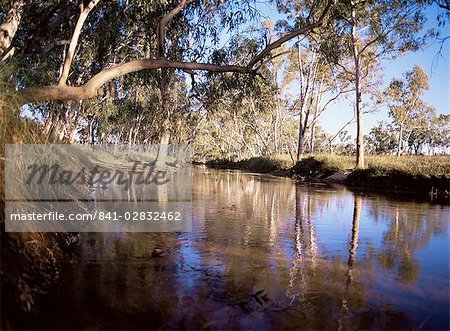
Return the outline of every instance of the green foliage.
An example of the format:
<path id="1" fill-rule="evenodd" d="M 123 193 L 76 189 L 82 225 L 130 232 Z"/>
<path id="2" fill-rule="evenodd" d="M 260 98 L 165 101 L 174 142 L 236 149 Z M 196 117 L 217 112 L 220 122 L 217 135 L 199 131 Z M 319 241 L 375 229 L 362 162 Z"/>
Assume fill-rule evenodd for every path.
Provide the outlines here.
<path id="1" fill-rule="evenodd" d="M 233 160 L 239 160 L 258 155 L 270 155 L 275 151 L 274 143 L 271 137 L 273 133 L 273 119 L 275 115 L 277 101 L 276 96 L 277 90 L 271 80 L 265 80 L 258 76 L 231 74 L 209 74 L 207 80 L 200 83 L 197 90 L 200 108 L 206 118 L 202 124 L 196 137 L 194 146 L 197 153 L 207 158 L 213 158 Z M 262 68 L 266 73 L 271 74 L 268 68 Z"/>
<path id="2" fill-rule="evenodd" d="M 366 145 L 369 153 L 374 154 L 381 155 L 386 154 L 390 154 L 394 153 L 397 147 L 398 142 L 394 130 L 391 125 L 384 122 L 385 121 L 380 121 L 377 126 L 373 127 L 366 138 Z"/>
<path id="3" fill-rule="evenodd" d="M 244 160 L 237 163 L 238 167 L 244 169 L 253 171 L 261 173 L 267 173 L 279 170 L 285 170 L 290 168 L 293 164 L 291 159 L 286 155 L 275 155 L 277 156 L 265 157 L 254 157 L 247 160 Z"/>
<path id="4" fill-rule="evenodd" d="M 18 101 L 14 93 L 14 87 L 9 79 L 14 68 L 8 65 L 0 65 L 0 141 L 2 146 L 1 155 L 5 154 L 3 149 L 5 144 L 34 143 L 38 143 L 46 141 L 40 132 L 41 128 L 33 121 L 19 118 L 19 110 Z M 2 172 L 4 167 L 0 167 Z"/>
<path id="5" fill-rule="evenodd" d="M 286 153 L 293 159 L 298 132 L 298 100 L 295 89 L 299 66 L 297 45 L 287 44 L 262 63 L 258 75 L 198 73 L 192 83 L 187 73 L 172 69 L 145 71 L 118 78 L 103 88 L 104 97 L 82 102 L 81 106 L 74 102 L 49 102 L 27 108 L 41 123 L 50 118 L 52 132 L 63 127 L 67 130 L 57 135 L 68 141 L 74 136 L 81 142 L 151 143 L 160 140 L 162 127 L 168 117 L 172 141 L 193 143 L 198 155 L 209 158 L 242 159 Z M 306 102 L 309 119 L 304 116 L 305 151 L 329 152 L 350 155 L 354 153 L 353 142 L 345 131 L 333 137 L 324 132 L 315 120 L 325 108 L 321 96 L 353 84 L 354 69 L 351 65 L 340 71 L 340 65 L 351 56 L 350 19 L 352 9 L 356 9 L 357 19 L 358 45 L 362 51 L 363 71 L 366 82 L 362 90 L 376 97 L 378 66 L 370 60 L 379 52 L 391 56 L 415 49 L 419 42 L 417 33 L 425 20 L 421 10 L 427 1 L 376 0 L 353 2 L 346 0 L 336 2 L 323 25 L 301 40 L 303 73 L 312 93 Z M 328 1 L 273 1 L 282 17 L 278 22 L 263 19 L 254 0 L 211 1 L 193 0 L 166 27 L 166 57 L 172 60 L 195 61 L 210 61 L 217 64 L 245 64 L 254 55 L 279 36 L 293 30 L 318 17 Z M 156 32 L 159 19 L 180 3 L 175 0 L 145 1 L 141 0 L 119 1 L 101 1 L 90 14 L 83 28 L 69 76 L 69 85 L 80 85 L 100 71 L 116 64 L 138 58 L 153 58 L 157 56 Z M 57 82 L 63 56 L 79 13 L 78 1 L 34 1 L 32 7 L 25 13 L 14 41 L 17 48 L 14 57 L 8 61 L 15 64 L 16 71 L 11 75 L 15 89 Z M 419 154 L 423 145 L 438 149 L 448 143 L 443 134 L 431 134 L 437 131 L 444 133 L 449 122 L 442 118 L 433 120 L 426 131 L 412 131 L 406 140 Z M 391 142 L 385 146 L 371 146 L 373 153 L 384 153 L 391 148 Z M 2 2 L 1 16 L 10 4 Z M 375 131 L 371 145 L 378 144 Z M 425 119 L 433 118 L 431 109 Z M 309 69 L 318 66 L 314 74 Z M 225 33 L 228 42 L 223 45 Z M 276 56 L 286 51 L 287 55 Z"/>
<path id="6" fill-rule="evenodd" d="M 426 104 L 422 99 L 424 92 L 430 88 L 427 74 L 420 66 L 415 66 L 412 70 L 404 73 L 404 79 L 394 78 L 388 87 L 385 92 L 388 102 L 389 108 L 389 115 L 393 119 L 395 127 L 398 133 L 398 154 L 400 154 L 406 149 L 404 145 L 414 149 L 415 154 L 419 154 L 426 143 L 431 148 L 442 147 L 444 148 L 448 146 L 448 139 L 444 138 L 448 135 L 448 118 L 444 116 L 438 117 L 435 109 Z"/>
<path id="7" fill-rule="evenodd" d="M 223 159 L 218 159 L 212 160 L 207 162 L 207 165 L 212 167 L 219 168 L 232 168 L 246 170 L 259 173 L 267 173 L 283 171 L 290 169 L 292 167 L 293 163 L 291 159 L 288 155 L 274 155 L 276 156 L 264 157 L 254 157 L 234 162 L 229 160 Z"/>
<path id="8" fill-rule="evenodd" d="M 438 177 L 443 177 L 450 178 L 450 156 L 406 156 L 396 157 L 392 156 L 388 157 L 378 157 L 372 156 L 368 158 L 368 168 L 376 168 L 381 172 L 386 174 L 392 171 L 395 171 L 407 174 L 411 176 Z"/>
<path id="9" fill-rule="evenodd" d="M 332 47 L 326 48 L 331 52 L 330 57 L 339 58 L 351 55 L 351 39 L 347 37 L 351 31 L 351 11 L 355 10 L 358 33 L 358 41 L 360 49 L 368 53 L 363 56 L 369 61 L 371 56 L 375 55 L 387 58 L 391 57 L 395 57 L 408 51 L 415 50 L 421 45 L 422 39 L 417 37 L 417 33 L 421 30 L 426 19 L 421 10 L 428 4 L 428 1 L 418 0 L 404 1 L 400 0 L 385 0 L 357 1 L 345 0 L 339 2 L 332 8 L 331 19 L 328 24 L 334 27 L 332 38 Z M 369 46 L 373 46 L 372 50 Z"/>

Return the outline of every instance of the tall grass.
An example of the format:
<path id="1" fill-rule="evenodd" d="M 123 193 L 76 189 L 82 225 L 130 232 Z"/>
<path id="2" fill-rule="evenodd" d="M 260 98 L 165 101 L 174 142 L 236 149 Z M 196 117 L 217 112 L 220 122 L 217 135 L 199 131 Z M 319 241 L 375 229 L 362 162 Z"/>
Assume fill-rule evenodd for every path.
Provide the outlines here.
<path id="1" fill-rule="evenodd" d="M 0 145 L 0 201 L 4 201 L 4 182 L 5 144 L 34 144 L 47 143 L 48 139 L 43 135 L 40 127 L 36 123 L 20 117 L 20 112 L 19 101 L 16 96 L 15 87 L 9 80 L 14 69 L 11 66 L 0 66 Z"/>
<path id="2" fill-rule="evenodd" d="M 450 178 L 450 156 L 401 156 L 400 157 L 394 156 L 368 156 L 368 169 L 377 169 L 381 174 L 385 174 L 391 171 L 395 171 L 400 172 L 414 176 L 433 177 L 443 177 Z"/>
<path id="3" fill-rule="evenodd" d="M 366 156 L 366 167 L 373 176 L 386 176 L 393 172 L 396 172 L 406 174 L 413 176 L 432 177 L 445 177 L 450 178 L 450 156 L 417 156 L 413 155 L 405 156 L 370 156 Z M 329 170 L 340 171 L 350 171 L 354 168 L 355 162 L 355 158 L 351 156 L 343 156 L 322 154 L 320 155 L 313 155 L 314 158 L 324 163 Z"/>
<path id="4" fill-rule="evenodd" d="M 292 169 L 297 174 L 309 176 L 327 175 L 337 172 L 352 172 L 355 166 L 355 156 L 344 156 L 329 154 L 323 154 L 305 155 L 299 162 L 294 165 L 290 156 L 286 155 L 276 155 L 268 157 L 255 157 L 241 161 L 233 162 L 221 160 L 212 161 L 208 163 L 209 165 L 230 168 L 238 168 L 258 172 L 266 173 L 275 171 Z M 366 173 L 372 177 L 383 176 L 388 176 L 394 173 L 428 178 L 433 177 L 443 177 L 450 178 L 450 156 L 374 156 L 368 155 L 365 160 L 366 164 Z"/>
<path id="5" fill-rule="evenodd" d="M 42 129 L 38 124 L 19 117 L 19 103 L 16 97 L 13 84 L 9 81 L 13 68 L 0 65 L 0 191 L 1 259 L 1 277 L 2 299 L 8 304 L 2 307 L 2 327 L 8 325 L 13 327 L 22 314 L 34 310 L 39 299 L 39 293 L 45 293 L 58 276 L 58 266 L 60 261 L 65 258 L 64 251 L 76 240 L 77 236 L 72 234 L 58 233 L 6 233 L 4 228 L 5 184 L 5 144 L 40 144 L 49 143 L 46 135 L 42 134 Z M 7 174 L 12 177 L 15 174 Z"/>

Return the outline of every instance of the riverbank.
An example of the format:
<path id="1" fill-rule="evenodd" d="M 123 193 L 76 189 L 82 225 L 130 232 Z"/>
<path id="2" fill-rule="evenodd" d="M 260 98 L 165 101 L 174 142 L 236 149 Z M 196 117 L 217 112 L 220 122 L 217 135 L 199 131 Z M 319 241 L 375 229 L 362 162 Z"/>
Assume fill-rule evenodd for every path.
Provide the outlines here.
<path id="1" fill-rule="evenodd" d="M 51 142 L 42 132 L 40 127 L 32 121 L 20 118 L 13 105 L 9 107 L 3 107 L 1 93 L 0 95 L 0 143 L 0 240 L 1 244 L 0 265 L 1 311 L 0 329 L 24 329 L 22 323 L 39 312 L 40 303 L 47 294 L 59 281 L 61 270 L 67 262 L 71 252 L 77 247 L 78 235 L 73 233 L 31 232 L 5 232 L 5 144 L 45 144 Z M 8 174 L 12 176 L 16 174 Z"/>
<path id="2" fill-rule="evenodd" d="M 300 181 L 339 183 L 350 188 L 388 192 L 409 193 L 423 197 L 430 197 L 441 200 L 448 200 L 450 188 L 450 156 L 368 156 L 366 160 L 367 168 L 362 170 L 354 170 L 354 157 L 330 155 L 315 155 L 305 157 L 295 165 L 288 156 L 262 157 L 256 157 L 235 162 L 226 160 L 217 160 L 206 162 L 207 167 L 226 169 L 237 169 L 254 172 L 294 178 Z"/>

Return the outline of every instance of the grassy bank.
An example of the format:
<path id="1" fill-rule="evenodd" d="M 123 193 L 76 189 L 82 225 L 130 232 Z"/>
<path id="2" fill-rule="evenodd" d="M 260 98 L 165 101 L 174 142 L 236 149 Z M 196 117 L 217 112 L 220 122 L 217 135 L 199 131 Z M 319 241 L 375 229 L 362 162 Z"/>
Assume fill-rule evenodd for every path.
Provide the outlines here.
<path id="1" fill-rule="evenodd" d="M 2 291 L 1 329 L 20 329 L 21 323 L 24 319 L 38 311 L 38 304 L 41 299 L 57 281 L 63 264 L 67 259 L 67 252 L 71 250 L 78 238 L 76 234 L 62 233 L 15 233 L 5 232 L 4 211 L 5 206 L 4 183 L 5 144 L 43 144 L 48 143 L 48 139 L 43 135 L 40 127 L 35 123 L 19 118 L 18 107 L 10 102 L 4 102 L 6 94 L 2 88 L 0 71 L 0 205 L 1 216 L 0 221 L 1 262 L 0 275 L 0 283 Z M 15 174 L 7 174 L 11 176 Z"/>
<path id="2" fill-rule="evenodd" d="M 338 182 L 350 187 L 378 190 L 385 190 L 401 192 L 409 192 L 423 195 L 427 195 L 433 192 L 442 197 L 448 196 L 450 181 L 450 156 L 367 156 L 366 161 L 366 169 L 360 170 L 353 170 L 355 157 L 331 155 L 320 155 L 306 156 L 295 165 L 289 157 L 284 156 L 257 157 L 237 162 L 220 160 L 208 162 L 207 166 L 219 168 L 239 169 L 261 173 L 269 173 L 297 178 L 303 180 L 314 180 Z"/>

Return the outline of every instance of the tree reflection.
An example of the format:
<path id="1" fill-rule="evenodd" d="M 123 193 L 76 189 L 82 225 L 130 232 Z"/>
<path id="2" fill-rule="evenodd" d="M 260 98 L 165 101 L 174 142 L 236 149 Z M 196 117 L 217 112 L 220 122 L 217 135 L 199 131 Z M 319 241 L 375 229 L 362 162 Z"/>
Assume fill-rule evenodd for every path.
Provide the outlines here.
<path id="1" fill-rule="evenodd" d="M 436 261 L 419 255 L 420 248 L 448 257 L 448 253 L 436 251 L 430 244 L 439 234 L 447 234 L 448 222 L 444 219 L 448 209 L 424 205 L 401 203 L 323 186 L 303 186 L 286 180 L 227 171 L 211 171 L 207 173 L 197 172 L 193 179 L 193 233 L 86 235 L 82 246 L 83 258 L 75 276 L 77 289 L 66 293 L 86 293 L 72 305 L 91 305 L 96 319 L 103 323 L 102 327 L 120 327 L 127 318 L 137 318 L 136 325 L 158 328 L 223 329 L 411 329 L 420 325 L 424 318 L 441 306 L 410 308 L 411 292 L 419 288 L 420 277 L 426 274 L 434 276 L 434 280 L 442 281 L 442 276 L 420 266 L 427 262 L 428 268 L 436 268 Z M 415 304 L 448 302 L 448 298 L 426 298 L 417 291 Z M 427 284 L 432 295 L 439 289 L 433 284 Z M 439 322 L 425 326 L 438 328 L 446 325 Z M 395 296 L 384 295 L 395 286 Z M 139 320 L 144 317 L 162 324 Z"/>
<path id="2" fill-rule="evenodd" d="M 301 187 L 297 185 L 295 190 L 296 194 L 295 205 L 295 220 L 294 251 L 292 259 L 292 265 L 289 272 L 289 284 L 286 293 L 292 304 L 297 298 L 300 302 L 304 296 L 308 291 L 308 289 L 311 284 L 311 278 L 315 278 L 317 265 L 318 251 L 314 226 L 312 220 L 313 209 L 311 195 Z"/>
<path id="3" fill-rule="evenodd" d="M 374 218 L 389 224 L 389 228 L 384 233 L 383 238 L 382 247 L 378 255 L 381 267 L 386 270 L 392 270 L 396 272 L 398 278 L 397 279 L 406 284 L 412 284 L 417 280 L 420 273 L 420 261 L 415 257 L 417 251 L 428 246 L 433 237 L 437 235 L 444 234 L 448 231 L 448 223 L 445 219 L 446 214 L 445 209 L 438 206 L 433 206 L 426 204 L 417 204 L 411 205 L 407 203 L 398 202 L 393 206 L 387 209 L 383 198 L 378 198 L 370 201 L 369 209 Z M 435 252 L 439 254 L 447 254 L 444 252 Z M 443 261 L 449 260 L 443 256 Z"/>
<path id="4" fill-rule="evenodd" d="M 349 329 L 349 302 L 348 304 L 350 287 L 353 281 L 353 274 L 352 272 L 356 258 L 356 251 L 358 246 L 359 228 L 360 221 L 361 215 L 362 197 L 359 195 L 354 195 L 354 205 L 352 223 L 351 239 L 349 243 L 349 253 L 347 265 L 348 266 L 346 279 L 346 283 L 342 299 L 341 309 L 341 313 L 338 322 L 338 330 Z"/>

